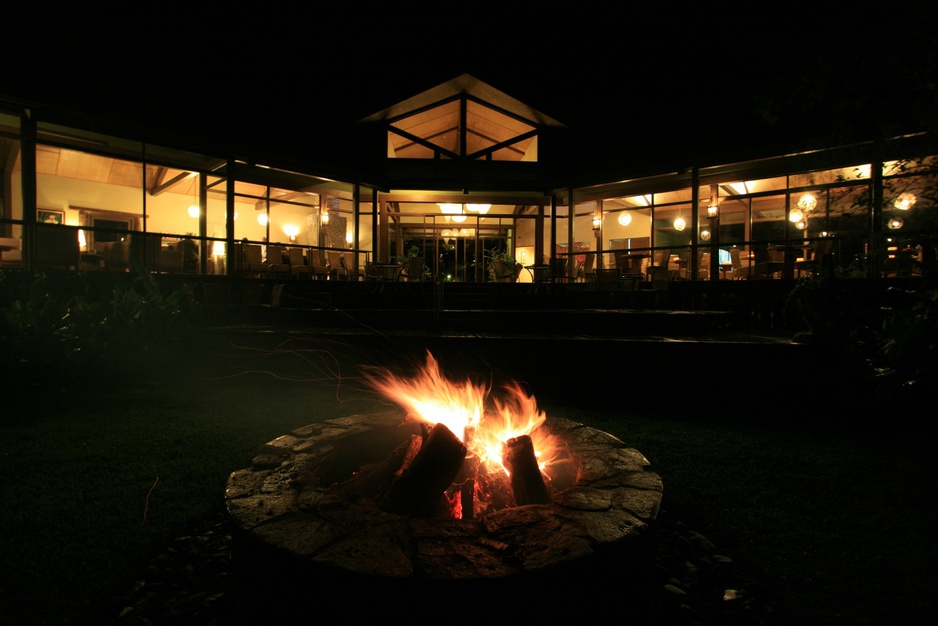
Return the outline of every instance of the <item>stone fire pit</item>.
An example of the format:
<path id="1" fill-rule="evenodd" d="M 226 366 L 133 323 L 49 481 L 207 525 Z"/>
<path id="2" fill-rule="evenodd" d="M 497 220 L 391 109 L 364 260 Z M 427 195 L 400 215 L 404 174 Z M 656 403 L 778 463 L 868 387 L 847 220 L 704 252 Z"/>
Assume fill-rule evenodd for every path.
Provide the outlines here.
<path id="1" fill-rule="evenodd" d="M 543 425 L 568 443 L 570 463 L 551 482 L 551 503 L 509 507 L 469 519 L 410 517 L 381 510 L 369 498 L 350 499 L 334 488 L 368 464 L 378 463 L 422 427 L 401 411 L 351 416 L 305 426 L 261 446 L 251 466 L 230 474 L 225 495 L 228 511 L 237 528 L 233 548 L 237 593 L 243 613 L 261 619 L 303 617 L 326 609 L 354 619 L 377 619 L 403 615 L 466 615 L 490 608 L 503 618 L 582 617 L 593 611 L 628 610 L 633 617 L 642 607 L 645 580 L 650 580 L 654 557 L 653 525 L 662 499 L 662 482 L 643 455 L 609 434 L 568 420 L 552 418 Z"/>

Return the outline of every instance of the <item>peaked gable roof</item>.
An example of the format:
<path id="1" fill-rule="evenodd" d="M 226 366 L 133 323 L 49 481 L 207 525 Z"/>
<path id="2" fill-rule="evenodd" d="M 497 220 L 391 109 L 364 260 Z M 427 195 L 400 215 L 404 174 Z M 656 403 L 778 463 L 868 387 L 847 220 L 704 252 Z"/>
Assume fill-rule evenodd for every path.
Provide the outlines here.
<path id="1" fill-rule="evenodd" d="M 467 73 L 459 76 L 366 117 L 360 121 L 366 123 L 379 122 L 399 118 L 418 111 L 442 101 L 465 94 L 473 98 L 508 112 L 538 126 L 564 128 L 562 123 L 476 78 Z"/>

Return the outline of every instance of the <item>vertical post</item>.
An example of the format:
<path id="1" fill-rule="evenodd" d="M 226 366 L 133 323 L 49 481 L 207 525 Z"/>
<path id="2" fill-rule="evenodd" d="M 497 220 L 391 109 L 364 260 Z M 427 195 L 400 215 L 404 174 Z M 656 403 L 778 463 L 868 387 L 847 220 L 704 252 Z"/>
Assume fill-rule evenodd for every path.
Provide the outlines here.
<path id="1" fill-rule="evenodd" d="M 199 274 L 204 276 L 207 272 L 208 264 L 208 258 L 211 253 L 211 244 L 207 242 L 207 200 L 206 177 L 204 172 L 200 172 L 198 176 L 198 187 L 200 214 L 199 215 Z"/>
<path id="2" fill-rule="evenodd" d="M 722 269 L 719 262 L 720 236 L 719 201 L 719 195 L 718 186 L 714 184 L 710 189 L 710 198 L 708 206 L 708 216 L 711 234 L 710 280 L 719 280 Z"/>
<path id="3" fill-rule="evenodd" d="M 537 212 L 535 220 L 535 231 L 534 236 L 535 240 L 534 255 L 534 264 L 540 264 L 544 257 L 544 206 L 542 202 L 537 205 Z"/>
<path id="4" fill-rule="evenodd" d="M 236 269 L 240 269 L 241 263 L 241 248 L 235 249 L 234 215 L 235 205 L 235 184 L 234 161 L 229 158 L 226 164 L 226 201 L 225 205 L 226 217 L 226 229 L 225 233 L 226 245 L 226 271 L 229 276 L 233 275 L 232 271 Z"/>
<path id="5" fill-rule="evenodd" d="M 867 264 L 867 276 L 874 279 L 881 277 L 886 244 L 882 229 L 883 201 L 883 175 L 882 146 L 881 141 L 877 140 L 873 157 L 871 161 L 871 199 L 869 215 L 869 249 Z"/>
<path id="6" fill-rule="evenodd" d="M 24 267 L 28 270 L 35 270 L 36 260 L 36 238 L 35 234 L 37 199 L 36 148 L 36 124 L 32 117 L 31 110 L 27 109 L 22 117 L 21 166 L 23 225 L 23 257 Z"/>

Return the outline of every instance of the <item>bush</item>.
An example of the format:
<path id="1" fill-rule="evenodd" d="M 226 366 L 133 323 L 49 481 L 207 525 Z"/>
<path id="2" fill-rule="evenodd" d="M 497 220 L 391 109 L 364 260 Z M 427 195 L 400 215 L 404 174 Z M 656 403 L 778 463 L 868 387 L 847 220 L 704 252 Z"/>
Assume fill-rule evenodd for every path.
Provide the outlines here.
<path id="1" fill-rule="evenodd" d="M 0 358 L 6 372 L 18 372 L 27 380 L 40 380 L 50 376 L 65 382 L 89 367 L 113 361 L 129 351 L 147 351 L 191 322 L 191 288 L 185 285 L 164 296 L 155 278 L 145 271 L 137 271 L 129 283 L 124 276 L 115 275 L 104 291 L 92 289 L 81 274 L 50 276 L 43 273 L 0 274 L 0 338 L 6 347 Z"/>

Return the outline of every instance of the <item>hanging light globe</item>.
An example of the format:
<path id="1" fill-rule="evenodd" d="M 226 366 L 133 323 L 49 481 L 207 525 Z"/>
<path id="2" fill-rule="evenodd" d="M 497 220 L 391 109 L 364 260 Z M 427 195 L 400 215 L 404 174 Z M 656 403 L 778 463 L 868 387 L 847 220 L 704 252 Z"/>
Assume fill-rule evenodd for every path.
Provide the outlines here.
<path id="1" fill-rule="evenodd" d="M 700 232 L 700 236 L 701 240 L 705 241 L 709 241 L 711 238 L 711 233 L 709 229 L 705 229 Z"/>
<path id="2" fill-rule="evenodd" d="M 916 195 L 909 193 L 903 193 L 898 196 L 894 202 L 894 206 L 899 210 L 909 210 L 916 202 Z"/>
<path id="3" fill-rule="evenodd" d="M 632 219 L 632 214 L 628 211 L 621 211 L 618 216 L 617 220 L 619 224 L 623 226 L 627 226 L 631 223 Z"/>
<path id="4" fill-rule="evenodd" d="M 686 223 L 684 219 L 679 217 L 674 220 L 673 227 L 678 231 L 683 231 L 686 226 Z"/>
<path id="5" fill-rule="evenodd" d="M 902 228 L 904 224 L 904 219 L 896 217 L 889 220 L 887 224 L 889 229 L 896 230 Z"/>
<path id="6" fill-rule="evenodd" d="M 789 220 L 793 223 L 798 223 L 804 219 L 804 212 L 800 209 L 796 208 L 791 210 L 789 216 Z"/>
<path id="7" fill-rule="evenodd" d="M 806 212 L 809 212 L 815 209 L 817 205 L 817 200 L 813 194 L 807 193 L 798 200 L 797 206 L 802 210 Z"/>

